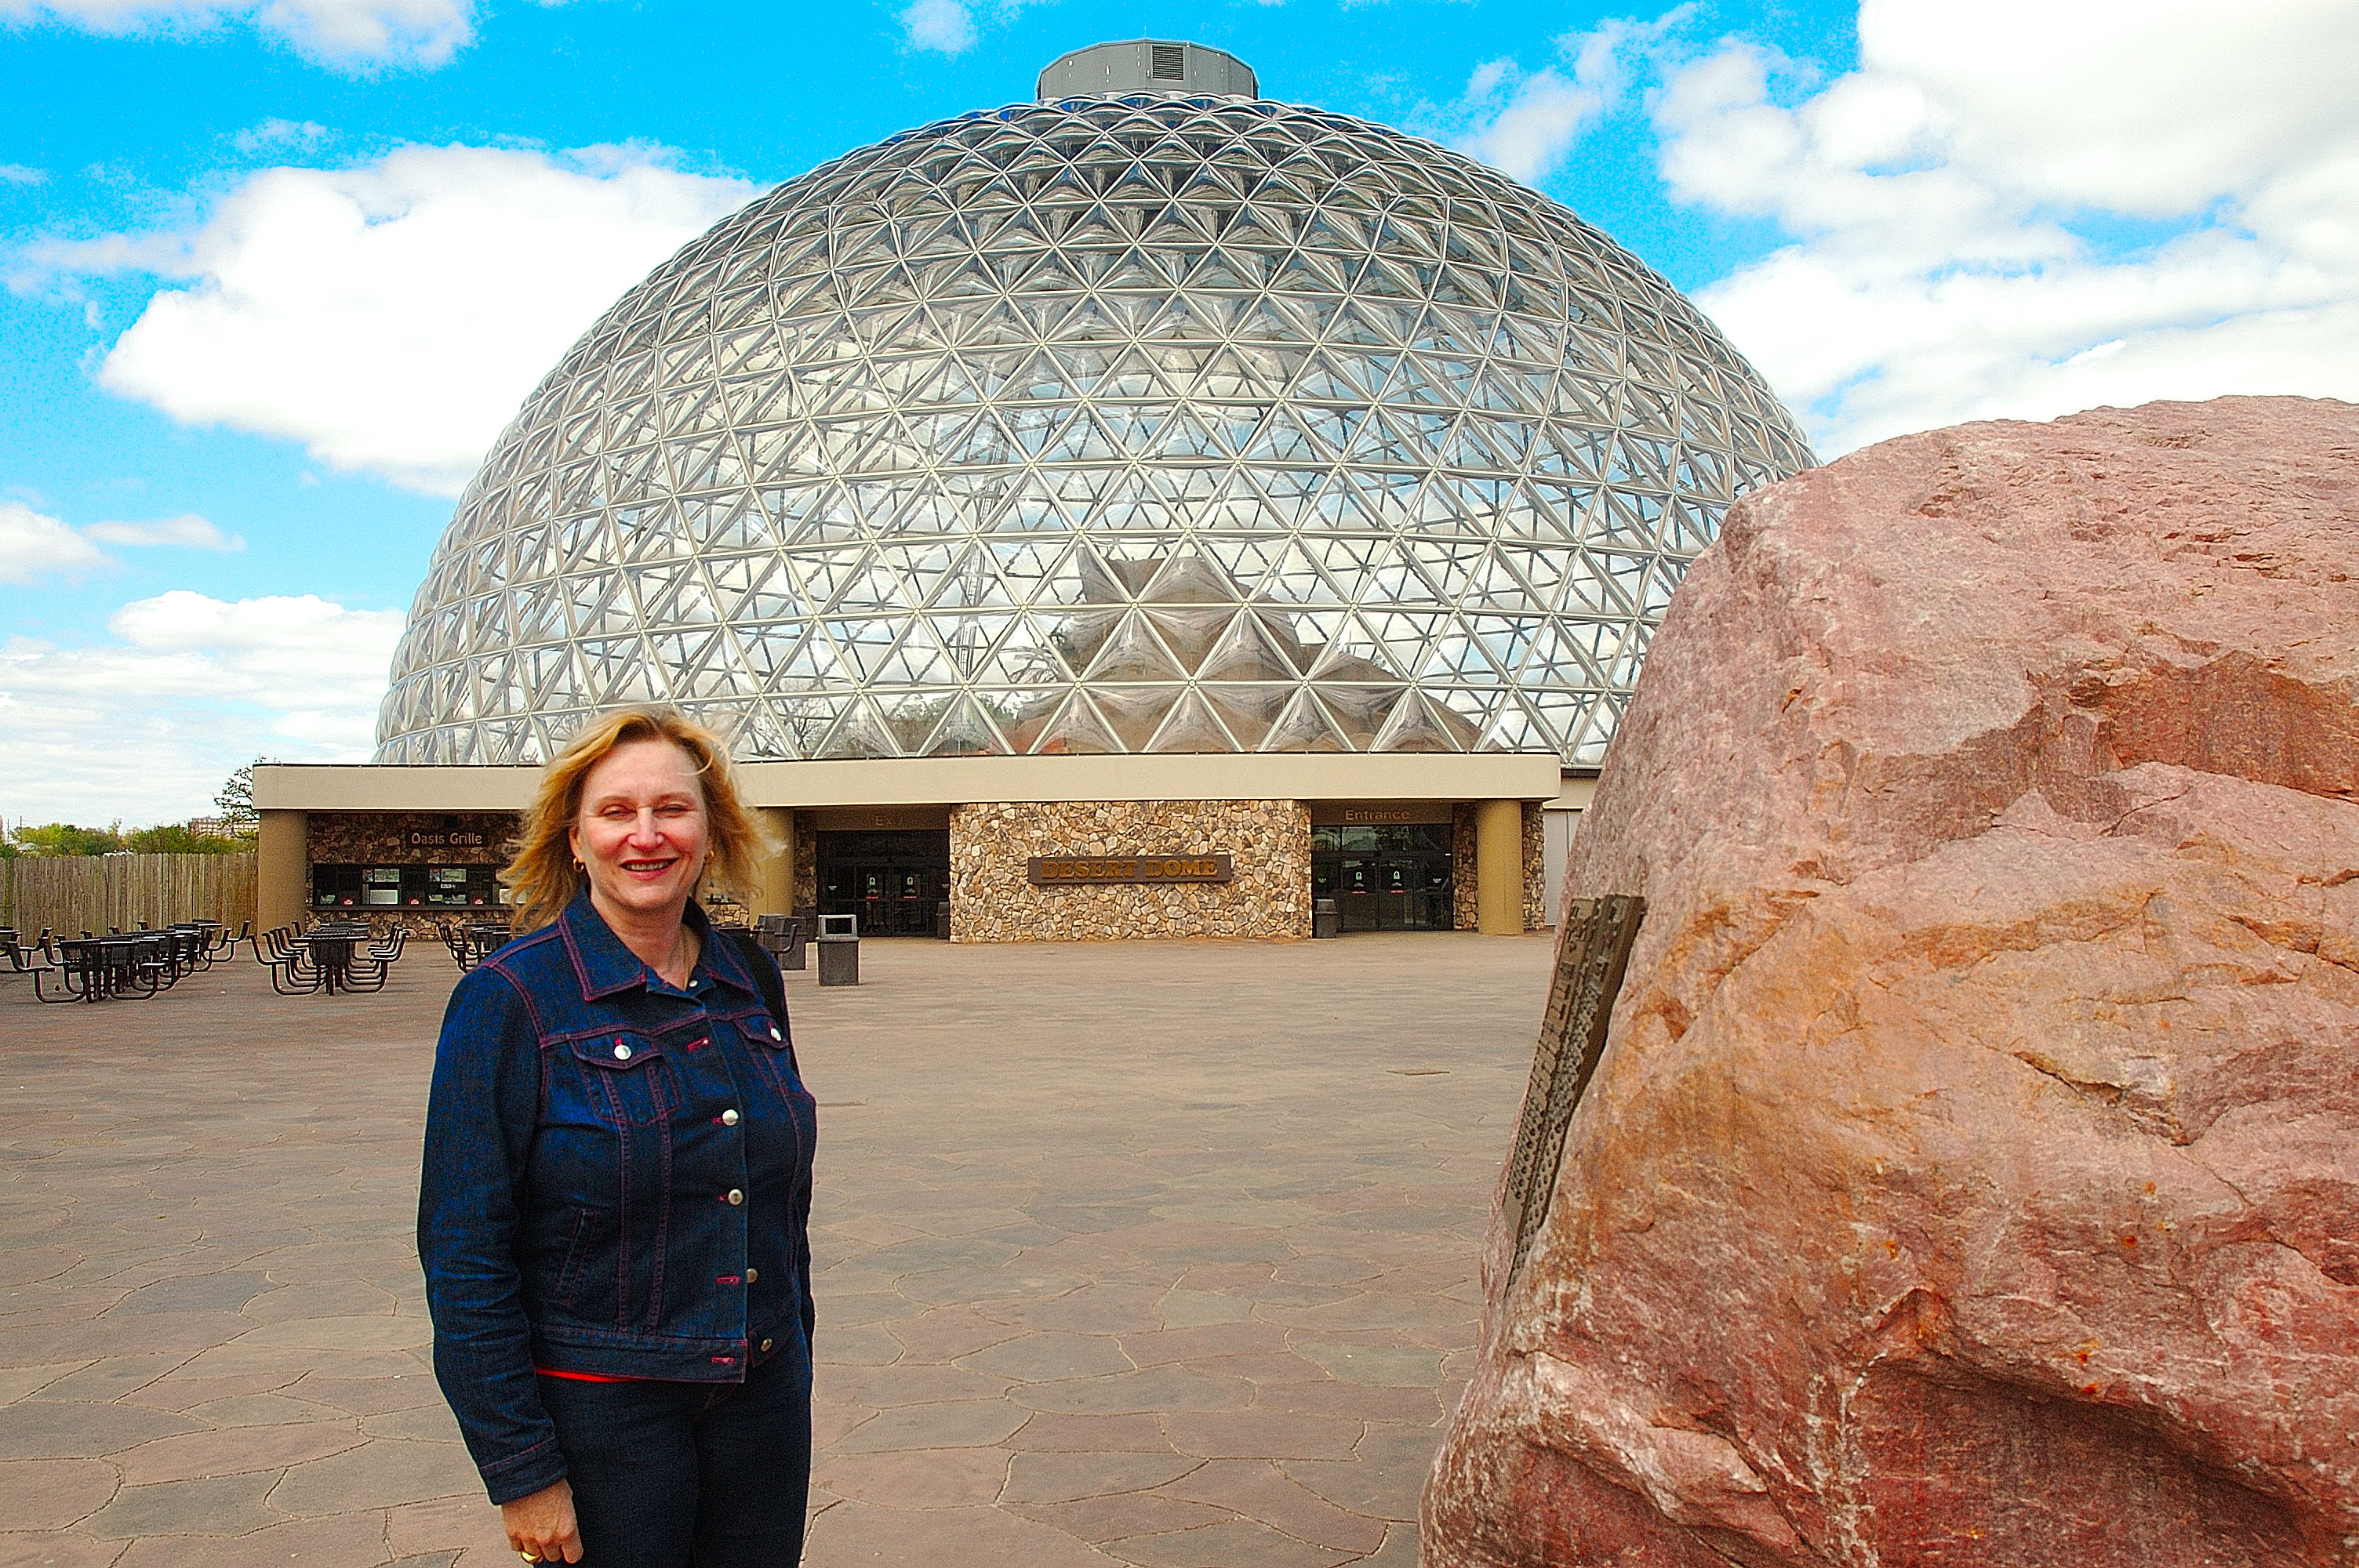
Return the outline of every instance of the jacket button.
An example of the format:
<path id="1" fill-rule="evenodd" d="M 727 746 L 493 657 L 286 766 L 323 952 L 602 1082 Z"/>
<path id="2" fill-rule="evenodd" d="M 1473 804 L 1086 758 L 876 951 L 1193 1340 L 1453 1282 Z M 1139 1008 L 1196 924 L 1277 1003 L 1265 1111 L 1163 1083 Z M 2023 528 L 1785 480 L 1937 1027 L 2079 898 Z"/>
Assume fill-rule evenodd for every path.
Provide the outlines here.
<path id="1" fill-rule="evenodd" d="M 626 1044 L 618 1042 L 614 1047 L 613 1054 L 615 1059 L 626 1061 L 633 1055 L 633 1049 Z"/>
<path id="2" fill-rule="evenodd" d="M 759 1349 L 766 1353 L 772 1349 L 774 1343 L 773 1339 L 766 1337 L 760 1341 Z"/>
<path id="3" fill-rule="evenodd" d="M 774 1023 L 769 1029 L 769 1036 L 774 1042 L 781 1040 L 781 1033 Z"/>
<path id="4" fill-rule="evenodd" d="M 739 1112 L 734 1108 L 727 1108 L 722 1113 L 720 1120 L 723 1126 L 732 1127 L 738 1125 L 740 1119 Z"/>
<path id="5" fill-rule="evenodd" d="M 738 1206 L 743 1204 L 745 1200 L 745 1195 L 742 1190 L 733 1188 L 725 1195 L 725 1201 L 733 1206 Z"/>
<path id="6" fill-rule="evenodd" d="M 758 1281 L 758 1270 L 749 1267 L 745 1271 L 745 1281 L 749 1285 Z"/>

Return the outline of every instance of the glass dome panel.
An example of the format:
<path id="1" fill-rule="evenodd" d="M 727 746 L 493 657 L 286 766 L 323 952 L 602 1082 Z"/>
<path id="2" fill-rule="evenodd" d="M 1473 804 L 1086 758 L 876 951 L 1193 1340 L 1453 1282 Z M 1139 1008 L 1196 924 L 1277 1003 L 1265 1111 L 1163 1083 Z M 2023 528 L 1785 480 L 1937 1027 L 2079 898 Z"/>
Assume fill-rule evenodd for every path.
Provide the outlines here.
<path id="1" fill-rule="evenodd" d="M 1815 461 L 1789 416 L 1712 326 L 1656 274 L 1557 203 L 1452 153 L 1385 127 L 1314 109 L 1236 98 L 1135 95 L 1020 104 L 925 126 L 822 166 L 727 218 L 613 306 L 533 394 L 466 492 L 412 608 L 379 722 L 380 762 L 532 762 L 596 709 L 655 698 L 689 704 L 747 759 L 1175 751 L 1520 751 L 1599 762 L 1669 592 L 1734 497 Z"/>

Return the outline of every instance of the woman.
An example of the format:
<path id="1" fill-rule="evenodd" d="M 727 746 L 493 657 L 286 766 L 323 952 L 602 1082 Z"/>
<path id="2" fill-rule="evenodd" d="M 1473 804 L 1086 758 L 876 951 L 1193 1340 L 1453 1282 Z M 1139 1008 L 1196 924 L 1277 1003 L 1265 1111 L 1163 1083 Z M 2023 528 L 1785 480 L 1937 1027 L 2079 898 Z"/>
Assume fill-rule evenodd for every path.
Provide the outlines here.
<path id="1" fill-rule="evenodd" d="M 812 1307 L 807 1233 L 816 1117 L 794 1061 L 777 967 L 757 946 L 713 927 L 691 896 L 702 882 L 747 887 L 763 847 L 715 738 L 668 709 L 618 711 L 591 722 L 547 769 L 505 881 L 516 895 L 518 936 L 460 981 L 447 1010 L 429 1098 L 418 1238 L 435 1332 L 434 1368 L 513 1545 L 527 1562 L 588 1562 L 595 1568 L 779 1568 L 799 1561 L 810 1461 Z"/>

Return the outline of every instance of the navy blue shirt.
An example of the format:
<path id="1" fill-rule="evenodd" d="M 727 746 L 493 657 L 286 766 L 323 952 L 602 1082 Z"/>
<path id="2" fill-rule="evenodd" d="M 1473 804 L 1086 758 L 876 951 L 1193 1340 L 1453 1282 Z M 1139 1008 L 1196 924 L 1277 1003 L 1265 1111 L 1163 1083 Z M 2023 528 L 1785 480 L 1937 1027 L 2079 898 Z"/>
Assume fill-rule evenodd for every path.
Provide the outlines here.
<path id="1" fill-rule="evenodd" d="M 553 924 L 508 944 L 458 983 L 446 1012 L 429 1099 L 418 1227 L 440 1382 L 495 1504 L 528 1495 L 564 1476 L 564 1463 L 538 1393 L 536 1370 L 714 1382 L 742 1380 L 749 1366 L 787 1350 L 807 1362 L 812 1322 L 808 1235 L 816 1107 L 800 1081 L 776 971 L 765 986 L 752 965 L 771 959 L 716 931 L 693 903 L 685 915 L 701 946 L 687 989 L 670 986 L 621 943 L 582 894 Z"/>

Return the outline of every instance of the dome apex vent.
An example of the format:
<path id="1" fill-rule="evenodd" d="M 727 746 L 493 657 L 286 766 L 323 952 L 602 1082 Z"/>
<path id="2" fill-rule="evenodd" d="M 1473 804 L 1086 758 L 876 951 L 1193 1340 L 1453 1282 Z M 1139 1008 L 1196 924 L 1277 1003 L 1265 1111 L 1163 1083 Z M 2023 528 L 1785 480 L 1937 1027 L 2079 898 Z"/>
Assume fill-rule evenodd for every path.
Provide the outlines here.
<path id="1" fill-rule="evenodd" d="M 1184 41 L 1137 39 L 1097 44 L 1062 55 L 1040 73 L 1036 89 L 1037 99 L 1044 103 L 1072 97 L 1112 97 L 1142 92 L 1167 92 L 1188 96 L 1259 97 L 1258 82 L 1253 70 L 1237 58 L 1223 51 Z"/>

